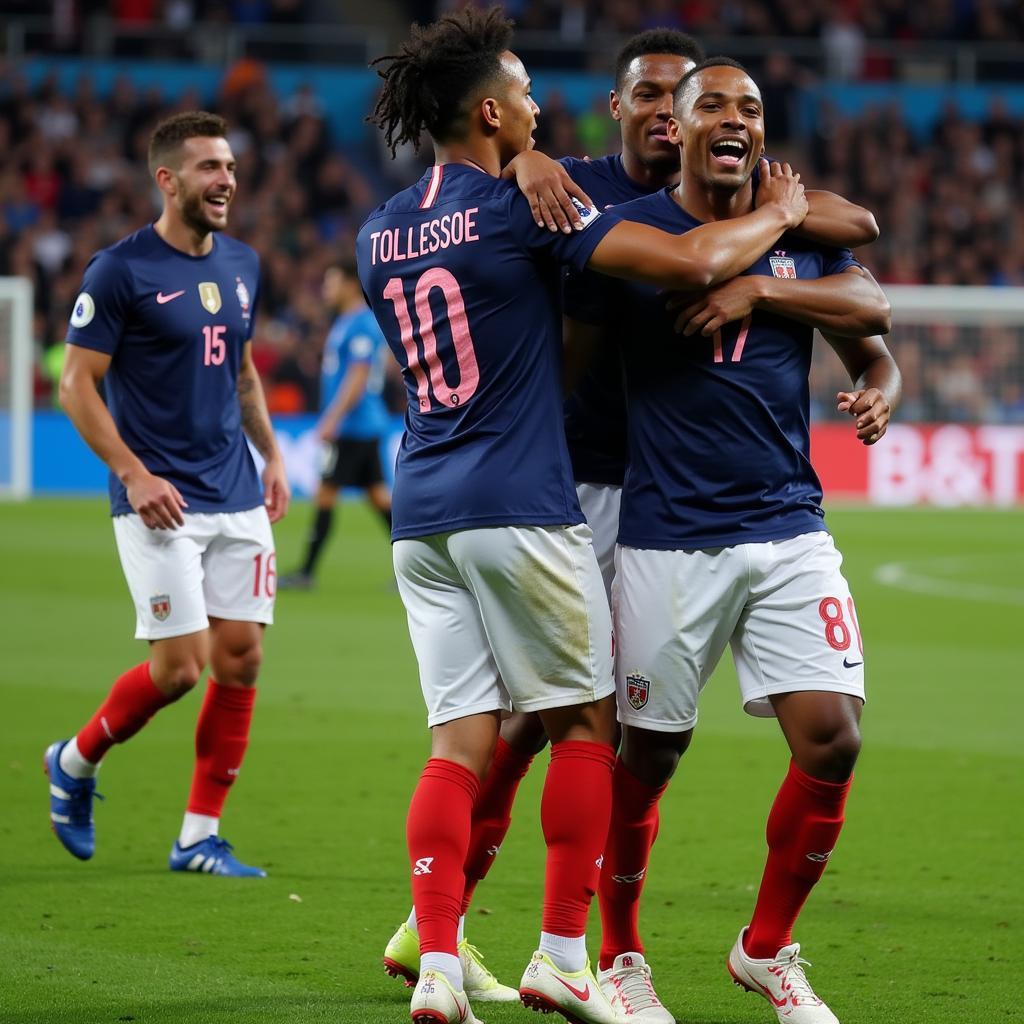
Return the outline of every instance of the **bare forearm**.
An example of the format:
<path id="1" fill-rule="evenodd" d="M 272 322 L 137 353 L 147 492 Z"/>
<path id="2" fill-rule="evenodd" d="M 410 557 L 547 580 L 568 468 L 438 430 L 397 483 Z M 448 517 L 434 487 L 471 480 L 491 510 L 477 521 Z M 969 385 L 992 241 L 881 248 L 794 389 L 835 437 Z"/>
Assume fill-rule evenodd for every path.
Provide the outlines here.
<path id="1" fill-rule="evenodd" d="M 122 482 L 126 482 L 136 471 L 146 472 L 145 466 L 124 442 L 119 433 L 111 415 L 96 389 L 95 381 L 84 377 L 71 382 L 62 382 L 60 392 L 61 404 L 77 431 L 90 448 Z"/>
<path id="2" fill-rule="evenodd" d="M 875 358 L 854 378 L 854 389 L 878 389 L 888 401 L 891 411 L 896 411 L 902 396 L 902 376 L 894 359 L 887 353 Z"/>
<path id="3" fill-rule="evenodd" d="M 279 452 L 270 419 L 262 386 L 254 367 L 243 366 L 239 373 L 237 387 L 243 430 L 266 461 L 279 457 Z"/>
<path id="4" fill-rule="evenodd" d="M 805 193 L 808 201 L 808 213 L 802 224 L 793 233 L 802 238 L 824 245 L 840 248 L 853 248 L 874 242 L 879 237 L 879 229 L 874 216 L 869 210 L 852 203 L 833 193 L 825 191 L 809 190 Z"/>
<path id="5" fill-rule="evenodd" d="M 884 295 L 873 281 L 858 274 L 838 274 L 813 280 L 778 279 L 769 277 L 758 278 L 758 297 L 755 301 L 756 308 L 788 317 L 841 337 L 855 337 L 887 333 L 890 328 L 890 310 Z"/>

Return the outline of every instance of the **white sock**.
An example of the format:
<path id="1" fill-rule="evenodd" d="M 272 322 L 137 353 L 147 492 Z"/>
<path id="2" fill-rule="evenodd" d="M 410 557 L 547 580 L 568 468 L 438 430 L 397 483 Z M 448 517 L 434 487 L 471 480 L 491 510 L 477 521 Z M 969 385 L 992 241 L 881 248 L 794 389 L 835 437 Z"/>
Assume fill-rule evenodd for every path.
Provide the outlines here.
<path id="1" fill-rule="evenodd" d="M 186 812 L 184 818 L 178 841 L 180 847 L 185 848 L 201 842 L 212 835 L 217 836 L 219 828 L 219 818 Z"/>
<path id="2" fill-rule="evenodd" d="M 415 907 L 412 907 L 406 923 L 409 929 L 418 934 L 417 920 Z"/>
<path id="3" fill-rule="evenodd" d="M 99 763 L 94 763 L 85 759 L 80 752 L 77 743 L 77 738 L 73 737 L 65 744 L 59 756 L 59 765 L 61 769 L 73 778 L 90 778 L 96 775 L 100 767 Z"/>
<path id="4" fill-rule="evenodd" d="M 462 992 L 464 985 L 462 967 L 457 955 L 434 952 L 422 954 L 420 960 L 420 972 L 421 978 L 425 971 L 432 969 L 445 975 L 455 992 Z"/>
<path id="5" fill-rule="evenodd" d="M 560 936 L 542 931 L 539 948 L 541 952 L 546 954 L 560 970 L 570 973 L 578 972 L 584 969 L 587 963 L 586 939 L 585 935 L 573 938 Z"/>
<path id="6" fill-rule="evenodd" d="M 459 919 L 457 937 L 457 942 L 460 943 L 464 941 L 465 935 L 464 936 L 465 928 L 465 915 L 461 915 Z"/>

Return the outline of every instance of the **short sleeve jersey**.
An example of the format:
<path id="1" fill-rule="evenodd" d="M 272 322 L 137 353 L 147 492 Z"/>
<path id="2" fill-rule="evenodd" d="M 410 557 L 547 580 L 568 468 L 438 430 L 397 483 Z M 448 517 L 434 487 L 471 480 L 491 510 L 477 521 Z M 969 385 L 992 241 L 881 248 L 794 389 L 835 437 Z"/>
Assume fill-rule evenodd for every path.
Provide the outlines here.
<path id="1" fill-rule="evenodd" d="M 565 402 L 565 429 L 575 480 L 580 482 L 615 485 L 623 484 L 626 462 L 626 407 L 619 350 L 620 339 L 605 334 Z M 625 171 L 620 155 L 611 155 L 595 160 L 564 158 L 560 162 L 572 178 L 602 210 L 648 195 L 650 190 L 636 183 Z M 566 301 L 572 303 L 578 317 L 592 323 L 605 323 L 608 315 L 602 289 L 594 289 L 586 296 L 576 294 L 576 279 L 570 278 L 567 283 Z M 585 315 L 582 304 L 585 300 L 587 306 Z"/>
<path id="2" fill-rule="evenodd" d="M 677 335 L 663 295 L 652 286 L 601 279 L 614 314 L 613 330 L 629 333 L 630 343 L 622 348 L 629 416 L 629 462 L 623 490 L 619 543 L 636 548 L 690 550 L 787 539 L 803 533 L 824 530 L 821 487 L 810 461 L 808 380 L 814 329 L 791 319 L 758 310 L 742 321 L 731 323 L 711 337 Z M 859 265 L 848 250 L 829 249 L 786 235 L 744 274 L 814 280 Z M 668 189 L 617 208 L 619 216 L 680 235 L 701 223 L 680 208 Z"/>
<path id="3" fill-rule="evenodd" d="M 192 257 L 167 244 L 150 225 L 92 256 L 70 319 L 67 343 L 108 354 L 112 361 L 104 381 L 108 406 L 122 439 L 152 473 L 170 481 L 189 504 L 186 513 L 243 511 L 262 504 L 261 486 L 241 426 L 237 381 L 244 345 L 250 339 L 259 284 L 259 266 L 257 253 L 239 241 L 219 234 L 213 236 L 213 249 L 203 257 Z M 132 512 L 123 484 L 111 473 L 109 483 L 112 515 Z"/>
<path id="4" fill-rule="evenodd" d="M 417 184 L 398 194 L 371 215 L 358 233 L 357 252 L 361 283 L 387 341 L 402 367 L 409 399 L 404 434 L 398 453 L 393 501 L 393 539 L 399 539 L 483 526 L 576 524 L 583 521 L 575 492 L 563 427 L 561 383 L 560 265 L 582 268 L 606 233 L 618 222 L 613 215 L 588 212 L 584 230 L 565 235 L 540 228 L 515 185 L 463 164 L 431 167 Z"/>
<path id="5" fill-rule="evenodd" d="M 388 413 L 383 397 L 385 374 L 385 360 L 390 358 L 388 347 L 372 312 L 367 307 L 339 315 L 334 322 L 325 341 L 321 373 L 320 406 L 322 412 L 331 404 L 351 367 L 359 365 L 369 366 L 364 393 L 357 403 L 346 415 L 339 426 L 338 437 L 365 440 L 380 438 L 388 429 Z"/>

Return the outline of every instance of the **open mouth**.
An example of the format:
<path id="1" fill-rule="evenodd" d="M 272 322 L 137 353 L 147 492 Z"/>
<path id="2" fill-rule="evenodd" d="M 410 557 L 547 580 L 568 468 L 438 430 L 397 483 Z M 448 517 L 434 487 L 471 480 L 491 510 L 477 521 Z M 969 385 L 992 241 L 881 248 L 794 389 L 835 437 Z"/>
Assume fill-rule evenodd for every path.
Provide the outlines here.
<path id="1" fill-rule="evenodd" d="M 216 213 L 225 213 L 227 209 L 230 200 L 228 196 L 222 195 L 204 197 L 204 202 L 206 206 Z"/>
<path id="2" fill-rule="evenodd" d="M 659 123 L 650 129 L 649 133 L 649 137 L 665 142 L 668 142 L 668 126 L 664 123 Z"/>
<path id="3" fill-rule="evenodd" d="M 712 158 L 717 164 L 726 167 L 736 167 L 742 163 L 748 151 L 748 145 L 744 140 L 733 137 L 726 137 L 715 140 L 711 145 L 710 150 Z"/>

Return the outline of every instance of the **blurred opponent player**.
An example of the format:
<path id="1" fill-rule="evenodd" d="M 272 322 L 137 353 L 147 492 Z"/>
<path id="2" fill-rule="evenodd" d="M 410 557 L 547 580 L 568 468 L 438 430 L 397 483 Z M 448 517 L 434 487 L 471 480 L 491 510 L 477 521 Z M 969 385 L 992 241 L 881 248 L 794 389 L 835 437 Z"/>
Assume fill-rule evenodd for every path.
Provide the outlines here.
<path id="1" fill-rule="evenodd" d="M 621 152 L 590 161 L 566 157 L 556 164 L 535 151 L 520 154 L 506 166 L 502 177 L 515 177 L 538 221 L 553 229 L 567 230 L 576 216 L 569 193 L 602 209 L 655 193 L 679 182 L 679 148 L 667 138 L 674 89 L 683 75 L 705 57 L 698 43 L 689 36 L 671 29 L 653 29 L 632 37 L 618 53 L 608 107 L 621 128 Z M 622 484 L 626 468 L 626 406 L 619 346 L 631 339 L 605 327 L 588 330 L 585 339 L 578 324 L 567 344 L 566 367 L 571 390 L 565 401 L 565 426 L 576 489 L 608 593 L 611 588 Z M 462 911 L 465 916 L 477 883 L 487 874 L 508 831 L 515 794 L 535 755 L 547 742 L 538 715 L 515 712 L 503 722 L 496 750 L 475 810 Z M 831 193 L 807 192 L 809 210 L 799 234 L 819 242 L 853 247 L 873 241 L 878 231 L 871 213 Z M 650 968 L 637 950 L 626 963 L 602 958 L 600 980 L 612 998 L 628 996 L 633 1011 L 651 1020 L 670 1020 L 652 987 Z M 414 981 L 419 972 L 415 908 L 387 945 L 383 959 L 389 972 Z M 479 992 L 474 998 L 496 998 L 501 989 L 482 965 L 475 947 L 462 942 L 462 961 Z"/>
<path id="2" fill-rule="evenodd" d="M 332 527 L 339 488 L 353 487 L 365 490 L 368 500 L 391 529 L 391 496 L 383 477 L 379 452 L 381 439 L 388 430 L 388 413 L 382 396 L 385 375 L 384 360 L 390 358 L 387 345 L 361 291 L 354 255 L 344 257 L 326 267 L 322 288 L 324 300 L 336 317 L 324 345 L 321 379 L 321 415 L 317 427 L 325 452 L 321 483 L 315 497 L 316 512 L 301 568 L 280 578 L 281 589 L 309 589 L 313 584 L 316 565 Z"/>
<path id="3" fill-rule="evenodd" d="M 584 931 L 608 825 L 614 726 L 608 678 L 611 668 L 610 618 L 598 567 L 573 487 L 561 418 L 558 264 L 573 264 L 689 290 L 729 278 L 807 214 L 802 185 L 776 165 L 762 180 L 758 210 L 727 225 L 710 225 L 682 240 L 585 209 L 578 233 L 551 233 L 536 224 L 525 199 L 498 176 L 503 165 L 531 145 L 536 114 L 526 70 L 508 47 L 512 28 L 498 7 L 482 14 L 470 8 L 419 29 L 380 73 L 386 81 L 374 116 L 390 144 L 417 140 L 425 129 L 434 140 L 437 163 L 419 181 L 373 213 L 358 235 L 361 284 L 406 377 L 409 405 L 394 490 L 394 558 L 432 728 L 432 754 L 411 801 L 407 834 L 423 968 L 409 1008 L 413 1019 L 438 1024 L 472 1020 L 456 948 L 473 807 L 496 742 L 500 713 L 512 705 L 540 712 L 553 749 L 540 812 L 548 850 L 541 942 L 523 976 L 519 991 L 524 1003 L 589 1024 L 608 1024 L 617 1019 L 587 963 Z"/>
<path id="4" fill-rule="evenodd" d="M 634 961 L 643 951 L 636 911 L 658 822 L 658 802 L 693 734 L 699 693 L 730 643 L 747 713 L 778 718 L 793 755 L 790 768 L 768 820 L 769 859 L 751 925 L 741 930 L 728 965 L 738 983 L 768 998 L 782 1024 L 838 1024 L 808 983 L 791 932 L 804 901 L 825 868 L 841 829 L 844 805 L 860 743 L 858 722 L 864 697 L 864 661 L 852 599 L 820 505 L 822 490 L 809 460 L 808 379 L 814 327 L 824 332 L 851 374 L 856 390 L 839 394 L 840 408 L 856 415 L 858 438 L 871 443 L 881 435 L 899 395 L 899 372 L 880 337 L 863 337 L 889 328 L 886 299 L 849 253 L 787 234 L 733 282 L 680 299 L 686 337 L 675 335 L 672 315 L 655 289 L 592 277 L 600 308 L 584 304 L 584 313 L 637 339 L 622 348 L 629 415 L 629 463 L 624 486 L 613 593 L 622 748 L 615 770 L 615 800 L 601 883 L 602 964 Z M 681 147 L 682 172 L 679 186 L 618 208 L 621 217 L 679 233 L 746 214 L 754 205 L 751 176 L 764 142 L 763 112 L 758 88 L 738 64 L 716 57 L 687 74 L 677 88 L 669 138 Z"/>
<path id="5" fill-rule="evenodd" d="M 136 637 L 149 641 L 149 657 L 117 679 L 103 704 L 72 739 L 52 744 L 45 753 L 53 830 L 73 856 L 89 860 L 96 846 L 92 809 L 97 768 L 110 746 L 127 741 L 158 711 L 193 689 L 208 662 L 213 670 L 196 729 L 196 762 L 184 822 L 170 854 L 171 870 L 263 877 L 265 871 L 239 863 L 218 831 L 221 810 L 247 747 L 265 624 L 272 622 L 275 586 L 275 556 L 271 525 L 288 510 L 289 488 L 250 348 L 259 284 L 258 256 L 247 246 L 222 234 L 235 191 L 235 163 L 220 116 L 187 111 L 160 123 L 149 141 L 149 166 L 163 197 L 160 219 L 92 257 L 72 314 L 60 391 L 62 404 L 83 438 L 108 466 L 114 531 L 122 566 L 137 610 Z M 261 485 L 245 436 L 266 460 Z M 110 409 L 96 390 L 103 381 Z"/>

